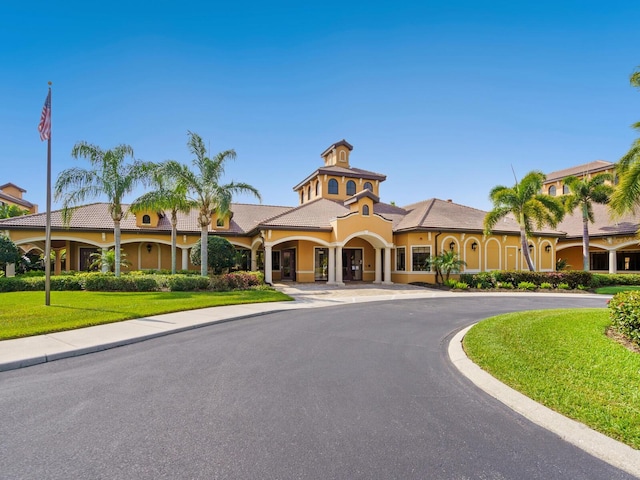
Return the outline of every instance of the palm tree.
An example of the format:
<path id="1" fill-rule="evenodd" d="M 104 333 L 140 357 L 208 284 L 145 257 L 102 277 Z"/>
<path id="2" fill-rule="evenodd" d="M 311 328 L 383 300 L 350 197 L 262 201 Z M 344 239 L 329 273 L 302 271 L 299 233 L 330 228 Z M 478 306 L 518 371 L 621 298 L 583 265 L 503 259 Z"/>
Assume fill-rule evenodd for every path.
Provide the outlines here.
<path id="1" fill-rule="evenodd" d="M 616 170 L 619 180 L 617 187 L 611 197 L 610 206 L 612 211 L 616 214 L 621 216 L 627 213 L 635 213 L 636 209 L 640 204 L 640 137 L 633 142 L 630 149 L 618 162 L 616 166 Z M 630 84 L 635 87 L 640 88 L 640 67 L 630 77 Z M 640 122 L 635 122 L 632 127 L 640 132 Z"/>
<path id="2" fill-rule="evenodd" d="M 172 274 L 176 273 L 177 226 L 178 218 L 178 213 L 189 213 L 192 207 L 196 206 L 193 201 L 190 201 L 187 197 L 186 187 L 178 182 L 174 179 L 165 175 L 165 171 L 167 167 L 167 162 L 159 165 L 153 175 L 153 182 L 156 186 L 156 190 L 148 192 L 137 198 L 130 206 L 129 210 L 133 213 L 139 213 L 151 210 L 158 211 L 170 210 L 171 214 L 171 266 Z"/>
<path id="3" fill-rule="evenodd" d="M 115 270 L 116 260 L 116 254 L 114 249 L 109 249 L 109 250 L 98 252 L 93 253 L 89 256 L 92 262 L 89 266 L 90 269 L 96 268 L 97 269 L 102 269 L 103 267 L 107 271 L 112 272 Z M 126 260 L 126 253 L 121 251 L 120 256 L 120 265 L 127 267 L 131 265 L 130 261 Z"/>
<path id="4" fill-rule="evenodd" d="M 446 250 L 441 253 L 432 259 L 431 264 L 436 272 L 436 282 L 438 277 L 442 278 L 444 284 L 447 284 L 451 273 L 458 273 L 464 265 L 466 267 L 466 262 L 460 258 L 459 254 L 452 250 Z"/>
<path id="5" fill-rule="evenodd" d="M 124 196 L 132 192 L 139 183 L 146 184 L 155 164 L 148 162 L 134 161 L 126 165 L 125 160 L 128 156 L 133 158 L 133 147 L 123 144 L 106 151 L 97 146 L 82 141 L 75 144 L 70 155 L 75 158 L 84 158 L 88 160 L 93 168 L 89 170 L 75 167 L 67 169 L 59 174 L 54 188 L 56 201 L 62 199 L 63 203 L 63 221 L 68 225 L 71 219 L 74 207 L 90 198 L 94 198 L 103 195 L 107 196 L 109 205 L 108 209 L 114 224 L 115 257 L 115 275 L 120 277 L 120 223 L 125 214 L 122 207 L 122 201 Z"/>
<path id="6" fill-rule="evenodd" d="M 194 203 L 198 209 L 198 223 L 201 228 L 201 276 L 207 276 L 208 255 L 207 248 L 208 243 L 207 239 L 209 227 L 213 215 L 217 214 L 220 218 L 229 215 L 233 193 L 251 193 L 261 200 L 259 192 L 249 184 L 236 182 L 220 184 L 226 161 L 235 159 L 236 155 L 235 150 L 227 150 L 219 153 L 212 158 L 208 157 L 205 145 L 201 137 L 198 134 L 188 131 L 189 138 L 187 143 L 189 150 L 195 157 L 192 162 L 197 169 L 196 173 L 187 166 L 175 161 L 166 161 L 162 170 L 169 177 L 175 179 L 177 183 L 185 187 L 187 191 L 188 199 Z"/>
<path id="7" fill-rule="evenodd" d="M 569 194 L 565 195 L 563 199 L 567 213 L 571 213 L 579 206 L 582 212 L 583 228 L 583 270 L 586 271 L 590 270 L 589 257 L 589 229 L 588 224 L 594 222 L 593 211 L 593 203 L 604 204 L 608 203 L 610 196 L 613 191 L 613 187 L 606 182 L 613 180 L 612 175 L 607 173 L 600 173 L 589 179 L 585 177 L 581 178 L 573 176 L 569 176 L 564 179 L 564 183 L 570 190 Z"/>
<path id="8" fill-rule="evenodd" d="M 528 247 L 528 238 L 532 232 L 534 223 L 537 229 L 546 226 L 555 228 L 562 219 L 565 213 L 564 206 L 560 199 L 541 193 L 542 184 L 546 178 L 541 171 L 531 171 L 511 188 L 506 186 L 498 185 L 491 190 L 489 197 L 495 207 L 485 216 L 484 223 L 485 234 L 490 234 L 492 230 L 499 221 L 510 214 L 514 216 L 520 227 L 521 250 L 524 256 L 530 271 L 534 270 Z"/>
<path id="9" fill-rule="evenodd" d="M 10 204 L 12 205 L 6 204 L 4 205 L 0 205 L 0 219 L 15 217 L 30 214 L 29 210 L 23 209 L 16 205 Z"/>

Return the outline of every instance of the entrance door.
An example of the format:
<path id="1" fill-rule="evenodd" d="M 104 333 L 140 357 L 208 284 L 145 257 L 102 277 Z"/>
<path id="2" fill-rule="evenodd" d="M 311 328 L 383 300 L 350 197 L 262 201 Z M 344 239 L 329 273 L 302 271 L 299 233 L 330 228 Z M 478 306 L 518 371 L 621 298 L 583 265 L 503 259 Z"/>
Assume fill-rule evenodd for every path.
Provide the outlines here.
<path id="1" fill-rule="evenodd" d="M 342 253 L 343 267 L 343 281 L 362 281 L 362 269 L 363 265 L 362 258 L 362 249 L 343 249 Z"/>
<path id="2" fill-rule="evenodd" d="M 296 277 L 295 273 L 296 269 L 295 262 L 295 249 L 282 250 L 282 268 L 281 279 L 286 280 L 295 281 Z"/>

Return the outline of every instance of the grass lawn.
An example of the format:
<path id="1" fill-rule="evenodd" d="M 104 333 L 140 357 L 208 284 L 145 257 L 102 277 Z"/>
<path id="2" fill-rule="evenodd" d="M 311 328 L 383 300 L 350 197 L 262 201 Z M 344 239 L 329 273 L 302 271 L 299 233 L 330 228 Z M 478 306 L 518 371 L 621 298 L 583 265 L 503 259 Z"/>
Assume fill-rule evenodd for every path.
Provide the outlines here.
<path id="1" fill-rule="evenodd" d="M 464 340 L 464 348 L 473 361 L 504 383 L 552 409 L 589 426 L 636 449 L 640 448 L 640 354 L 632 352 L 604 335 L 609 322 L 608 309 L 578 309 L 574 310 L 553 310 L 507 314 L 482 321 L 470 330 Z"/>
<path id="2" fill-rule="evenodd" d="M 247 290 L 228 292 L 142 292 L 138 293 L 70 291 L 51 291 L 51 306 L 45 306 L 45 293 L 40 291 L 0 293 L 0 340 L 61 331 L 165 313 L 209 307 L 238 304 L 269 302 L 293 300 L 289 296 L 274 290 Z"/>
<path id="3" fill-rule="evenodd" d="M 640 290 L 640 286 L 608 286 L 604 287 L 596 288 L 595 293 L 600 294 L 608 294 L 613 295 L 620 292 L 634 290 Z"/>

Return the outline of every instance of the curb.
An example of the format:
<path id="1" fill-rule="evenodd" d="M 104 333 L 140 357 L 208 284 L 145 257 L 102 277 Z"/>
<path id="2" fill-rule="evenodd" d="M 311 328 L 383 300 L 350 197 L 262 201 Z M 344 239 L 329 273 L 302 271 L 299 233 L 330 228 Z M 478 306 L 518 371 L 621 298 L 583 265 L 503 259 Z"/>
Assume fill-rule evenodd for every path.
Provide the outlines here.
<path id="1" fill-rule="evenodd" d="M 596 431 L 577 421 L 568 418 L 536 402 L 504 384 L 479 367 L 468 358 L 462 346 L 462 340 L 473 325 L 463 329 L 453 336 L 449 344 L 448 353 L 450 360 L 461 373 L 479 388 L 529 420 L 592 455 L 623 471 L 640 478 L 640 452 L 625 444 Z"/>

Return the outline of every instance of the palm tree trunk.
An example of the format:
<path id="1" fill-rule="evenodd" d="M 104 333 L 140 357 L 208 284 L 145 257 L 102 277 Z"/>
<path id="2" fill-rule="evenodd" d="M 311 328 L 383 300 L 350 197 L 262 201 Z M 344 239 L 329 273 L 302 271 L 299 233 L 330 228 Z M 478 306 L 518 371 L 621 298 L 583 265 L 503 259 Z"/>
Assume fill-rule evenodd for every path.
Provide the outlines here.
<path id="1" fill-rule="evenodd" d="M 171 226 L 172 224 L 171 237 L 171 266 L 172 274 L 176 275 L 176 260 L 177 238 L 177 217 L 174 211 L 172 215 Z"/>
<path id="2" fill-rule="evenodd" d="M 586 206 L 583 206 L 583 271 L 590 271 L 589 252 L 589 235 L 588 224 L 589 220 L 587 211 L 586 210 Z"/>
<path id="3" fill-rule="evenodd" d="M 208 224 L 201 227 L 201 276 L 206 277 L 208 276 Z"/>
<path id="4" fill-rule="evenodd" d="M 120 276 L 121 254 L 120 243 L 121 245 L 120 220 L 114 220 L 114 243 L 115 241 L 114 252 L 115 263 L 114 268 L 115 276 L 118 277 Z"/>
<path id="5" fill-rule="evenodd" d="M 521 249 L 528 267 L 531 272 L 535 270 L 531 259 L 528 244 L 527 238 L 525 230 L 522 225 L 520 229 L 521 245 Z"/>

